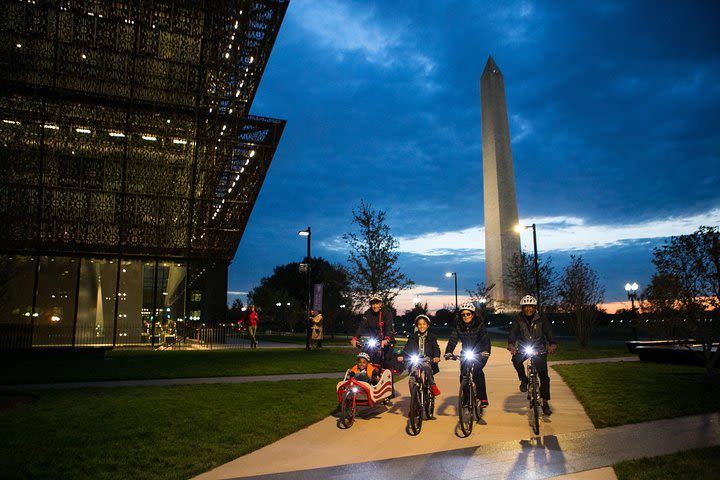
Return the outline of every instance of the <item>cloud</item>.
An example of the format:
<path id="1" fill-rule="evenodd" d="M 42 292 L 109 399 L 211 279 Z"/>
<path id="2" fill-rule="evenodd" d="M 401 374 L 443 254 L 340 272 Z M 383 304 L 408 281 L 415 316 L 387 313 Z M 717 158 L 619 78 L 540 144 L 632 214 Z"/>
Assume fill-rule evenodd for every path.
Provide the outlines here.
<path id="1" fill-rule="evenodd" d="M 646 239 L 654 239 L 691 233 L 701 225 L 716 225 L 720 223 L 720 207 L 707 212 L 686 217 L 677 217 L 626 224 L 589 224 L 582 218 L 571 216 L 542 217 L 521 219 L 520 224 L 525 225 L 536 224 L 539 252 L 562 251 L 582 251 L 621 245 L 628 242 Z M 440 256 L 458 255 L 467 260 L 483 260 L 485 251 L 484 227 L 478 226 L 456 231 L 433 232 L 411 237 L 399 237 L 399 250 L 406 253 L 431 257 Z M 521 240 L 524 245 L 532 245 L 532 235 L 529 229 L 521 233 Z"/>
<path id="2" fill-rule="evenodd" d="M 381 17 L 374 9 L 365 5 L 355 5 L 347 2 L 334 0 L 304 0 L 292 5 L 292 13 L 289 17 L 307 34 L 305 38 L 315 42 L 317 46 L 334 53 L 337 62 L 343 62 L 348 54 L 359 54 L 367 63 L 384 68 L 410 68 L 423 79 L 420 84 L 431 90 L 436 90 L 437 84 L 424 78 L 433 73 L 436 68 L 436 63 L 413 44 L 423 42 L 413 42 L 411 31 L 403 26 L 404 21 L 383 22 Z"/>

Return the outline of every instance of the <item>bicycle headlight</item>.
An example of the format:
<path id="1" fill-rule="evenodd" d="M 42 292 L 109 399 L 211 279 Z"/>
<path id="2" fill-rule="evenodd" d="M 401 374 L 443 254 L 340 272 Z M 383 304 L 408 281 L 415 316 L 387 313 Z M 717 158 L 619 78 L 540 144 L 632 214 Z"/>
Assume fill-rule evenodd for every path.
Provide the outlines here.
<path id="1" fill-rule="evenodd" d="M 375 339 L 369 339 L 367 343 L 369 347 L 376 347 L 378 344 L 377 340 Z"/>
<path id="2" fill-rule="evenodd" d="M 475 353 L 472 351 L 464 351 L 463 354 L 464 359 L 467 360 L 474 360 L 475 358 Z"/>
<path id="3" fill-rule="evenodd" d="M 413 365 L 417 365 L 420 363 L 420 359 L 419 355 L 411 355 L 410 360 Z"/>
<path id="4" fill-rule="evenodd" d="M 526 346 L 523 350 L 524 353 L 529 356 L 535 355 L 536 351 L 535 351 L 534 347 L 530 346 Z"/>
<path id="5" fill-rule="evenodd" d="M 358 392 L 358 388 L 356 387 L 352 387 L 352 391 L 353 393 L 357 393 Z"/>

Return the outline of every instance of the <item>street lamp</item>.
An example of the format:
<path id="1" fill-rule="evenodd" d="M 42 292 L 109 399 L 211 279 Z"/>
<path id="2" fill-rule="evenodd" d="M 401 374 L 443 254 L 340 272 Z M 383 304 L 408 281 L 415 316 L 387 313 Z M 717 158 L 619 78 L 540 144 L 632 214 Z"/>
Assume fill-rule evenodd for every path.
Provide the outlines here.
<path id="1" fill-rule="evenodd" d="M 540 303 L 540 290 L 539 273 L 538 252 L 537 245 L 536 228 L 536 224 L 534 223 L 529 226 L 525 226 L 517 225 L 514 230 L 519 233 L 523 230 L 530 228 L 532 228 L 533 236 L 534 262 L 534 271 L 536 292 L 536 299 L 539 307 Z"/>
<path id="2" fill-rule="evenodd" d="M 636 323 L 636 313 L 635 306 L 634 302 L 637 297 L 637 291 L 639 287 L 637 283 L 633 282 L 634 283 L 626 283 L 624 287 L 627 293 L 628 298 L 631 302 L 631 309 L 633 316 L 633 329 L 634 339 L 638 340 L 637 334 Z"/>
<path id="3" fill-rule="evenodd" d="M 454 281 L 455 299 L 455 312 L 457 316 L 458 306 L 457 283 L 457 273 L 455 272 L 448 272 L 444 274 L 446 278 L 454 277 Z"/>
<path id="4" fill-rule="evenodd" d="M 307 237 L 307 253 L 306 262 L 307 284 L 308 289 L 306 309 L 306 350 L 310 350 L 310 320 L 311 298 L 311 228 L 309 225 L 306 230 L 298 231 L 298 235 Z"/>

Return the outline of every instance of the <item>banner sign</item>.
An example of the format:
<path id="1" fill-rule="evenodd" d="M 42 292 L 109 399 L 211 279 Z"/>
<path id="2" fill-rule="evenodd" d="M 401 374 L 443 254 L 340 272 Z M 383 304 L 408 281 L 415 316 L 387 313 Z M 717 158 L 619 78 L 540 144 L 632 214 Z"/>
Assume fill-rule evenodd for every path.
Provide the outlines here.
<path id="1" fill-rule="evenodd" d="M 323 293 L 323 284 L 314 284 L 313 296 L 312 309 L 317 312 L 322 311 Z"/>

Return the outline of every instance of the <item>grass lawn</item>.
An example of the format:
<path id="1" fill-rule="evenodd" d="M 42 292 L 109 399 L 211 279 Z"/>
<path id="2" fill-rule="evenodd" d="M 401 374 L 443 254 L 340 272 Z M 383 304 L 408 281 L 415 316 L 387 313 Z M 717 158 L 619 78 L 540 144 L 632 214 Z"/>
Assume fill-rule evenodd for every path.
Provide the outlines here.
<path id="1" fill-rule="evenodd" d="M 615 344 L 603 344 L 599 342 L 586 348 L 580 347 L 578 343 L 574 341 L 564 340 L 558 341 L 558 350 L 553 354 L 548 355 L 548 361 L 571 360 L 618 357 L 631 356 L 626 347 Z M 492 340 L 492 347 L 503 349 L 507 347 L 507 340 Z"/>
<path id="2" fill-rule="evenodd" d="M 302 349 L 236 349 L 197 351 L 193 350 L 151 351 L 109 351 L 105 359 L 68 359 L 4 360 L 0 372 L 0 384 L 41 383 L 72 381 L 120 380 L 133 379 L 263 375 L 305 373 L 337 372 L 344 371 L 355 362 L 356 351 L 348 349 L 325 349 L 306 351 Z"/>
<path id="3" fill-rule="evenodd" d="M 558 365 L 553 367 L 571 388 L 582 404 L 596 427 L 606 427 L 681 416 L 720 411 L 720 378 L 709 379 L 705 377 L 705 370 L 701 367 L 640 362 Z"/>
<path id="4" fill-rule="evenodd" d="M 336 408 L 335 379 L 312 380 L 224 385 L 145 387 L 38 392 L 31 396 L 0 396 L 0 478 L 62 479 L 164 479 L 189 478 L 259 448 L 329 415 Z"/>
<path id="5" fill-rule="evenodd" d="M 613 466 L 619 480 L 672 480 L 685 478 L 690 479 L 704 479 L 717 478 L 720 471 L 720 447 L 705 448 L 689 450 L 669 455 L 625 461 Z"/>

